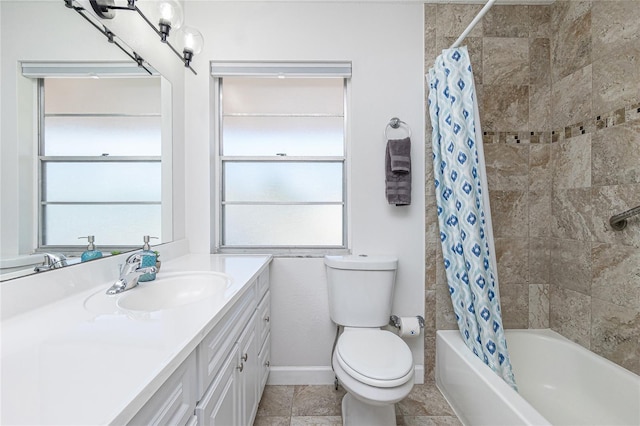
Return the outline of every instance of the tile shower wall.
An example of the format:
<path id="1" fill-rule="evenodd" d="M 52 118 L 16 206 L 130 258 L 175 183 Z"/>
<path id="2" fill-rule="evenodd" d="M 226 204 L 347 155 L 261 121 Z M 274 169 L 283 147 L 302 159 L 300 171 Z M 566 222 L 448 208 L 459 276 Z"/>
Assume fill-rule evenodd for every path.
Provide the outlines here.
<path id="1" fill-rule="evenodd" d="M 551 38 L 552 181 L 550 235 L 550 327 L 576 342 L 636 373 L 640 373 L 640 217 L 630 218 L 628 228 L 620 232 L 611 230 L 608 221 L 612 215 L 640 205 L 640 3 L 636 0 L 604 1 L 565 1 L 555 2 L 551 7 L 553 34 Z"/>
<path id="2" fill-rule="evenodd" d="M 637 218 L 623 233 L 615 233 L 605 224 L 610 215 L 640 204 L 640 102 L 640 27 L 640 9 L 636 0 L 599 2 L 559 1 L 549 6 L 494 6 L 464 41 L 471 54 L 482 121 L 504 321 L 506 328 L 550 328 L 637 373 L 640 368 L 640 222 Z M 438 237 L 430 143 L 431 129 L 427 119 L 426 180 L 426 279 L 425 380 L 434 380 L 435 329 L 457 329 L 447 289 Z M 425 5 L 425 72 L 442 49 L 450 46 L 483 5 Z"/>

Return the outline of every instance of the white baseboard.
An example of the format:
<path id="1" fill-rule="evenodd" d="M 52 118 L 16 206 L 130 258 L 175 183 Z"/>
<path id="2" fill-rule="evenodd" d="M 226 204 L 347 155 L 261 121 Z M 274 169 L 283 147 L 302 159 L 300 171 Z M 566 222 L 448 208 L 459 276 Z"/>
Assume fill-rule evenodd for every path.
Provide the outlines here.
<path id="1" fill-rule="evenodd" d="M 269 376 L 267 383 L 269 385 L 329 385 L 334 383 L 335 375 L 330 366 L 313 366 L 297 367 L 289 366 L 281 367 L 271 366 Z"/>
<path id="2" fill-rule="evenodd" d="M 335 375 L 331 368 L 327 366 L 307 366 L 303 367 L 285 366 L 271 366 L 269 376 L 267 383 L 269 385 L 334 385 Z M 415 365 L 415 384 L 420 384 L 424 383 L 424 366 L 420 365 Z"/>

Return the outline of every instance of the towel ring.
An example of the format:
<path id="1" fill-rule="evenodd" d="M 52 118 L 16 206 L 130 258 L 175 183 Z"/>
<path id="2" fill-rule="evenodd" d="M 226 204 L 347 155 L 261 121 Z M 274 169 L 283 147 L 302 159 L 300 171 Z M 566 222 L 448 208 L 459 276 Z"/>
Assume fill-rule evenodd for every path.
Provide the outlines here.
<path id="1" fill-rule="evenodd" d="M 385 133 L 385 139 L 388 139 L 388 132 L 390 128 L 392 129 L 396 129 L 400 128 L 401 125 L 406 129 L 408 133 L 408 137 L 412 137 L 412 132 L 410 126 L 405 122 L 396 117 L 393 117 L 389 122 L 385 128 L 384 135 Z"/>

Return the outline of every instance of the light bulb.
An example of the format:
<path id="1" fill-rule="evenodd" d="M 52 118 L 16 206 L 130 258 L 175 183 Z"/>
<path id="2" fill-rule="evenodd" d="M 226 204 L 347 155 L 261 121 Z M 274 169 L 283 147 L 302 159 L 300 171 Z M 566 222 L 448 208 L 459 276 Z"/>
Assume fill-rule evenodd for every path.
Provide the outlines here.
<path id="1" fill-rule="evenodd" d="M 160 16 L 160 23 L 167 25 L 171 28 L 175 30 L 179 29 L 182 25 L 184 20 L 183 11 L 181 5 L 177 1 L 173 0 L 164 0 L 158 4 L 158 9 Z"/>
<path id="2" fill-rule="evenodd" d="M 181 39 L 183 50 L 183 56 L 185 67 L 189 67 L 194 55 L 198 54 L 202 51 L 204 40 L 202 35 L 196 28 L 186 26 L 181 29 Z"/>
<path id="3" fill-rule="evenodd" d="M 202 51 L 204 40 L 202 35 L 196 28 L 186 26 L 182 28 L 183 50 L 187 50 L 194 54 L 198 54 Z"/>

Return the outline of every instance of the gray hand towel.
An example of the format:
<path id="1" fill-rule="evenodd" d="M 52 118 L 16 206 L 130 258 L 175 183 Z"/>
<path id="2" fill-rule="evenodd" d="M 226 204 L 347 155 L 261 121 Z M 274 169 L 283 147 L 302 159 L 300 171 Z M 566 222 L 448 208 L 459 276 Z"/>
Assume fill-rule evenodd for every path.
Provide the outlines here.
<path id="1" fill-rule="evenodd" d="M 411 170 L 410 147 L 410 138 L 406 138 L 399 140 L 390 140 L 387 142 L 385 159 L 385 177 L 386 187 L 385 192 L 387 200 L 389 204 L 394 204 L 398 206 L 411 204 Z"/>
<path id="2" fill-rule="evenodd" d="M 409 138 L 397 140 L 390 140 L 387 145 L 390 157 L 390 167 L 392 172 L 401 172 L 410 173 L 411 169 L 411 160 L 410 156 L 411 146 L 411 142 Z"/>

